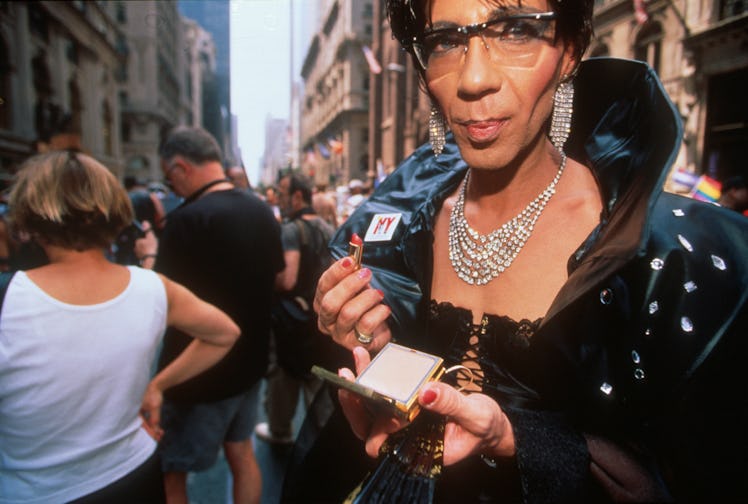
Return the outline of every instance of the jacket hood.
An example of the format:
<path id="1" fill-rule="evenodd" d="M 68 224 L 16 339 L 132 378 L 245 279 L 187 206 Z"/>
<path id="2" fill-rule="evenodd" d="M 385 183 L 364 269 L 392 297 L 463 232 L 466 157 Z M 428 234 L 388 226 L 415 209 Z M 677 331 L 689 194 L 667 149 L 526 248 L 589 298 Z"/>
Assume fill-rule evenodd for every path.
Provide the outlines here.
<path id="1" fill-rule="evenodd" d="M 569 260 L 569 280 L 560 291 L 548 315 L 553 315 L 581 294 L 594 286 L 592 282 L 611 273 L 633 258 L 645 254 L 649 235 L 648 217 L 662 194 L 662 186 L 678 153 L 682 134 L 682 124 L 678 113 L 651 67 L 642 62 L 608 58 L 594 58 L 581 63 L 575 82 L 574 118 L 566 150 L 569 156 L 590 167 L 597 181 L 603 203 L 603 209 L 599 225 Z"/>
<path id="2" fill-rule="evenodd" d="M 614 231 L 628 238 L 625 244 L 619 244 L 617 248 L 630 249 L 641 243 L 640 231 L 647 232 L 642 227 L 646 212 L 651 210 L 660 194 L 666 177 L 677 156 L 682 136 L 682 124 L 678 113 L 653 70 L 643 62 L 606 58 L 594 58 L 581 63 L 575 83 L 576 96 L 572 129 L 566 148 L 568 155 L 590 167 L 598 182 L 604 206 L 602 222 L 609 232 Z M 629 210 L 643 205 L 643 212 L 632 215 L 615 211 L 619 207 L 625 207 Z"/>

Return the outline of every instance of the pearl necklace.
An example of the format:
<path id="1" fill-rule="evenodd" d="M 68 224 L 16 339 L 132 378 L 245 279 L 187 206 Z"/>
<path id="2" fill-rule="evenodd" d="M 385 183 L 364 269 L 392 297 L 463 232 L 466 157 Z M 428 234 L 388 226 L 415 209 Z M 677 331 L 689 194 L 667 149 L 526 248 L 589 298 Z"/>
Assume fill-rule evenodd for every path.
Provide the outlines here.
<path id="1" fill-rule="evenodd" d="M 525 207 L 520 213 L 497 229 L 486 235 L 482 235 L 470 227 L 464 215 L 464 208 L 466 188 L 469 176 L 469 171 L 463 180 L 457 200 L 451 212 L 449 227 L 449 257 L 453 267 L 459 278 L 470 285 L 485 285 L 509 268 L 533 232 L 535 224 L 548 202 L 555 192 L 556 185 L 560 179 L 566 164 L 566 156 L 563 151 L 560 166 L 554 178 L 544 191 Z"/>

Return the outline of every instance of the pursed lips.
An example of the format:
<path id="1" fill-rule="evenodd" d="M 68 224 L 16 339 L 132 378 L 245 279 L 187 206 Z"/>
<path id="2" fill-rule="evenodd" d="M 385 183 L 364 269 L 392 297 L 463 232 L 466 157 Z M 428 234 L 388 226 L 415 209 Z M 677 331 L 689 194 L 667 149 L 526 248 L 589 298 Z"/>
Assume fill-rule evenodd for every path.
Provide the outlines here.
<path id="1" fill-rule="evenodd" d="M 486 119 L 484 120 L 474 120 L 456 121 L 465 131 L 469 140 L 475 143 L 484 143 L 496 140 L 507 121 L 506 119 Z"/>

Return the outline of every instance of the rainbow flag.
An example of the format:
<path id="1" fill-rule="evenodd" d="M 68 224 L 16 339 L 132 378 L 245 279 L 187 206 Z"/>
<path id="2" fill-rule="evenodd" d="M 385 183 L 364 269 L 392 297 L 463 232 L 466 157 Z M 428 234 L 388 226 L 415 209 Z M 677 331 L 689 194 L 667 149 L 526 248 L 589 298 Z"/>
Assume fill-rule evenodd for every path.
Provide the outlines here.
<path id="1" fill-rule="evenodd" d="M 721 194 L 721 183 L 714 179 L 705 175 L 702 175 L 689 195 L 695 199 L 708 202 L 716 202 L 719 198 Z"/>

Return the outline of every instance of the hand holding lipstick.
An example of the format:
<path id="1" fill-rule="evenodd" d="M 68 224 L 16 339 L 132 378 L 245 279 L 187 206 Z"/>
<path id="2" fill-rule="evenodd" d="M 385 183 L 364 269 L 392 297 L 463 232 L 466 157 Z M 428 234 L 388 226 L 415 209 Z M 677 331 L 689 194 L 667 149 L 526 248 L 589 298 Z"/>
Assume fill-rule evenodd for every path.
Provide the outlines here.
<path id="1" fill-rule="evenodd" d="M 349 241 L 349 255 L 337 261 L 323 274 L 318 283 L 314 303 L 314 309 L 318 314 L 318 327 L 324 333 L 330 335 L 339 344 L 350 350 L 357 346 L 365 345 L 368 351 L 376 352 L 391 340 L 391 333 L 386 321 L 390 314 L 390 310 L 382 301 L 384 296 L 382 291 L 371 287 L 372 271 L 362 265 L 364 242 L 355 232 Z"/>

